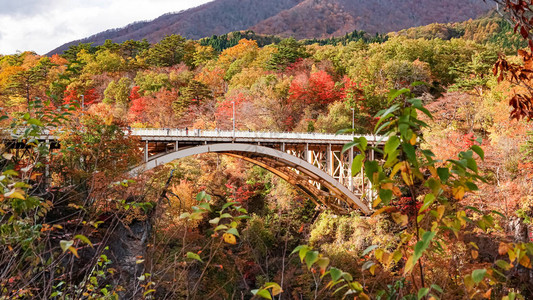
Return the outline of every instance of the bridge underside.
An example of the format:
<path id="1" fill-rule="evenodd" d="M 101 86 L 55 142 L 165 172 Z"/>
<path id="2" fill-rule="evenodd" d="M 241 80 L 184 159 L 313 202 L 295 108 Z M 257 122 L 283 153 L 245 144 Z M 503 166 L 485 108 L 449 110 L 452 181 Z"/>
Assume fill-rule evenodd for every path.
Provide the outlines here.
<path id="1" fill-rule="evenodd" d="M 319 203 L 339 212 L 347 212 L 356 209 L 360 209 L 364 214 L 369 214 L 370 210 L 361 200 L 362 194 L 357 195 L 325 171 L 314 165 L 292 154 L 267 147 L 251 144 L 223 143 L 198 146 L 182 149 L 168 153 L 164 153 L 148 158 L 146 163 L 138 167 L 130 172 L 134 175 L 152 169 L 156 167 L 184 157 L 206 153 L 218 153 L 242 159 L 266 169 L 290 183 L 298 187 L 313 199 L 317 204 Z"/>

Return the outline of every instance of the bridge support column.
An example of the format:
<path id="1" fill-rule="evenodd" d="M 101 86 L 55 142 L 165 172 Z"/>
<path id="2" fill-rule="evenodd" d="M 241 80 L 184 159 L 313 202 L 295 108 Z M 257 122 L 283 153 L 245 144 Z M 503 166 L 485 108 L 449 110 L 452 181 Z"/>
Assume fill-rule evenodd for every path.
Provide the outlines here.
<path id="1" fill-rule="evenodd" d="M 46 156 L 45 172 L 44 181 L 44 186 L 47 187 L 51 181 L 49 181 L 50 175 L 50 169 L 51 153 L 52 149 L 51 145 L 50 140 L 47 139 L 46 142 L 46 147 L 48 148 L 48 152 Z"/>
<path id="2" fill-rule="evenodd" d="M 326 166 L 328 174 L 334 177 L 334 154 L 332 151 L 332 145 L 330 144 L 328 144 L 326 152 Z"/>
<path id="3" fill-rule="evenodd" d="M 348 156 L 349 154 L 348 163 L 348 187 L 351 192 L 355 191 L 354 190 L 353 177 L 352 171 L 352 167 L 351 167 L 353 163 L 354 153 L 353 147 L 349 149 Z"/>
<path id="4" fill-rule="evenodd" d="M 177 140 L 175 143 L 175 149 L 173 150 L 178 151 L 179 149 L 179 143 Z"/>
<path id="5" fill-rule="evenodd" d="M 145 141 L 144 152 L 144 162 L 148 162 L 148 141 Z"/>

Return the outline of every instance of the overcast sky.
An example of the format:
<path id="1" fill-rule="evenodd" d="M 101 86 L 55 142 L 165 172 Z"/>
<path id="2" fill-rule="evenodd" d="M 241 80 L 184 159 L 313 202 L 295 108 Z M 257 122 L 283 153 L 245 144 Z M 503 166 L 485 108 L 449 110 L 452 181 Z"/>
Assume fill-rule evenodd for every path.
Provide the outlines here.
<path id="1" fill-rule="evenodd" d="M 150 20 L 169 12 L 175 12 L 203 4 L 211 0 L 0 0 L 0 54 L 13 54 L 19 51 L 31 50 L 40 54 L 44 54 L 67 42 L 83 38 L 108 29 L 122 27 L 135 21 Z"/>

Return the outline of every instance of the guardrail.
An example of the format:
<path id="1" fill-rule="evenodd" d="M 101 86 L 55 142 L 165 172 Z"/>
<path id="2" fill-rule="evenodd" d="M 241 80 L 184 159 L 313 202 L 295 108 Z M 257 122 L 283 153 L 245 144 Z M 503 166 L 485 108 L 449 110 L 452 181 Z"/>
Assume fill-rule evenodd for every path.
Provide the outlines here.
<path id="1" fill-rule="evenodd" d="M 387 140 L 383 136 L 363 135 L 348 135 L 344 134 L 340 135 L 333 134 L 313 133 L 278 132 L 237 131 L 204 130 L 196 129 L 187 130 L 183 129 L 164 129 L 149 128 L 145 129 L 132 129 L 131 134 L 136 136 L 149 137 L 188 137 L 221 138 L 236 138 L 259 139 L 300 140 L 304 141 L 315 140 L 324 140 L 346 142 L 352 141 L 354 137 L 359 137 L 364 136 L 368 141 L 375 142 L 382 142 Z"/>

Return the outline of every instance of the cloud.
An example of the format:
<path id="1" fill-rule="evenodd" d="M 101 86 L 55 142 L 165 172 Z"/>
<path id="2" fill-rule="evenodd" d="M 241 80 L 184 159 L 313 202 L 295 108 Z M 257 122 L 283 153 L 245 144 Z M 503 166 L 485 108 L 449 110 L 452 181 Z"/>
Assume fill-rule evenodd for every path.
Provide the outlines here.
<path id="1" fill-rule="evenodd" d="M 2 3 L 0 12 L 0 16 L 4 15 L 17 16 L 29 16 L 37 14 L 43 11 L 49 5 L 53 4 L 54 0 L 37 0 L 39 1 L 31 0 L 21 0 L 13 1 L 7 0 L 6 3 Z"/>
<path id="2" fill-rule="evenodd" d="M 43 54 L 63 44 L 74 40 L 81 39 L 108 29 L 123 27 L 132 22 L 153 19 L 163 14 L 182 10 L 208 2 L 211 0 L 199 0 L 193 1 L 185 0 L 99 0 L 85 1 L 81 0 L 8 0 L 6 4 L 2 3 L 2 7 L 0 11 L 0 54 L 11 54 L 17 51 L 34 51 Z"/>

